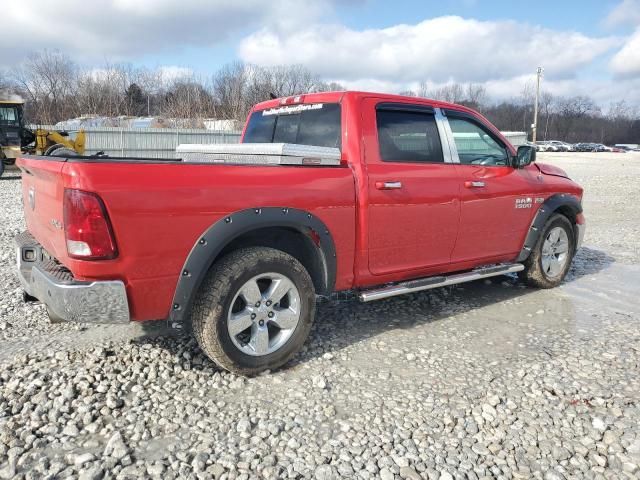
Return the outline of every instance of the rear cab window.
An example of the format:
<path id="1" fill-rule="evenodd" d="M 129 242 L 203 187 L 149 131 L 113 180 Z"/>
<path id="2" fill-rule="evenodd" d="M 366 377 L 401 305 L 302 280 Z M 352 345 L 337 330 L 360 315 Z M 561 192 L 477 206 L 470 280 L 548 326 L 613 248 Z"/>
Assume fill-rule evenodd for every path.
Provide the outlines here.
<path id="1" fill-rule="evenodd" d="M 315 103 L 281 106 L 252 112 L 244 134 L 243 143 L 289 143 L 314 146 L 341 148 L 341 107 L 339 103 Z"/>
<path id="2" fill-rule="evenodd" d="M 441 139 L 439 135 L 434 113 L 431 109 L 425 109 L 409 105 L 381 104 L 376 109 L 376 119 L 380 158 L 386 162 L 407 162 L 440 163 L 444 162 Z"/>

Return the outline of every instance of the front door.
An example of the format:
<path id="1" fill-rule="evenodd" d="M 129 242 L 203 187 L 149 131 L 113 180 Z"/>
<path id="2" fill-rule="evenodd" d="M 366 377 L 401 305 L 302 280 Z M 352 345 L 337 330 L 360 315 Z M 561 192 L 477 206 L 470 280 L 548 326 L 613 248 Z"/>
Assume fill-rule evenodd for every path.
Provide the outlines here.
<path id="1" fill-rule="evenodd" d="M 538 204 L 542 200 L 534 193 L 540 190 L 540 180 L 534 167 L 530 169 L 518 169 L 511 166 L 511 153 L 505 144 L 478 119 L 467 114 L 457 114 L 449 110 L 447 116 L 459 162 L 456 166 L 459 173 L 461 192 L 461 210 L 459 235 L 452 257 L 453 263 L 493 258 L 500 256 L 517 256 L 521 249 Z"/>
<path id="2" fill-rule="evenodd" d="M 376 276 L 400 271 L 405 272 L 449 264 L 457 235 L 460 210 L 458 197 L 459 191 L 459 180 L 455 165 L 445 161 L 445 157 L 450 158 L 448 147 L 443 148 L 433 108 L 409 103 L 380 103 L 375 98 L 364 99 L 363 118 L 363 138 L 368 180 L 368 241 L 369 271 Z"/>

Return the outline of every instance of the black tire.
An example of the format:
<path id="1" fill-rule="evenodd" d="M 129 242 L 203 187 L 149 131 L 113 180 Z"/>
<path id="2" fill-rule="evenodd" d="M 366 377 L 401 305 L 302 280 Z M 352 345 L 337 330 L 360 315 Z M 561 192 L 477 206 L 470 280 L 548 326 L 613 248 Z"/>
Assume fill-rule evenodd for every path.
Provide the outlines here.
<path id="1" fill-rule="evenodd" d="M 519 273 L 520 278 L 530 286 L 538 288 L 553 288 L 559 285 L 565 277 L 571 265 L 572 260 L 575 253 L 575 236 L 573 224 L 567 217 L 561 214 L 553 214 L 546 223 L 527 260 L 524 263 L 526 269 Z M 564 230 L 568 239 L 568 248 L 567 259 L 560 271 L 555 275 L 548 275 L 543 267 L 542 252 L 544 243 L 552 230 L 559 227 Z"/>
<path id="2" fill-rule="evenodd" d="M 196 297 L 191 315 L 191 326 L 199 346 L 208 357 L 221 367 L 237 374 L 251 376 L 268 369 L 273 370 L 285 364 L 301 349 L 309 334 L 315 314 L 315 291 L 310 275 L 300 262 L 290 255 L 276 249 L 264 247 L 252 247 L 234 251 L 214 264 L 204 280 Z M 300 315 L 296 327 L 282 346 L 273 352 L 259 356 L 253 356 L 245 353 L 235 345 L 227 328 L 227 319 L 234 300 L 243 285 L 253 278 L 268 272 L 273 272 L 286 277 L 296 287 L 300 300 Z"/>
<path id="3" fill-rule="evenodd" d="M 0 178 L 3 175 L 5 167 L 4 160 L 3 158 L 0 158 Z"/>
<path id="4" fill-rule="evenodd" d="M 77 152 L 71 149 L 64 147 L 63 147 L 55 149 L 48 154 L 49 156 L 60 157 L 73 157 L 78 156 Z"/>
<path id="5" fill-rule="evenodd" d="M 60 144 L 56 144 L 52 145 L 46 149 L 43 153 L 44 156 L 49 156 L 53 155 L 53 152 L 61 148 L 65 148 L 65 146 L 64 145 L 59 143 Z"/>

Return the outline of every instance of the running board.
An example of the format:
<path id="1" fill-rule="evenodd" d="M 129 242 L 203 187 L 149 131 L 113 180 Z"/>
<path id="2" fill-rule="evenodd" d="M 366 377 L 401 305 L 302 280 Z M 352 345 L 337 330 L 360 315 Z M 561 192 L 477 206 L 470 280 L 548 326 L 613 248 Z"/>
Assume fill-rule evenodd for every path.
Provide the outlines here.
<path id="1" fill-rule="evenodd" d="M 451 285 L 458 284 L 524 270 L 524 264 L 514 263 L 516 264 L 502 264 L 479 268 L 473 270 L 469 272 L 444 276 L 437 276 L 403 282 L 376 289 L 369 290 L 360 292 L 358 298 L 363 302 L 367 302 L 405 294 Z"/>

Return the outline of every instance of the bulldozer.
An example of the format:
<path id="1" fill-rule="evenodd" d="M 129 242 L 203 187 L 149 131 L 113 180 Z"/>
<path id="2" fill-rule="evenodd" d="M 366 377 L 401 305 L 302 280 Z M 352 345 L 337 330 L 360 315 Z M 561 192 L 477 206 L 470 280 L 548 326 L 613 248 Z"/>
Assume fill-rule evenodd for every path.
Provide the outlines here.
<path id="1" fill-rule="evenodd" d="M 31 130 L 24 125 L 24 102 L 17 100 L 4 100 L 0 98 L 0 177 L 4 171 L 5 166 L 13 165 L 17 157 L 22 154 L 61 156 L 83 155 L 85 151 L 85 132 L 80 129 L 73 138 L 68 132 L 43 129 Z"/>

